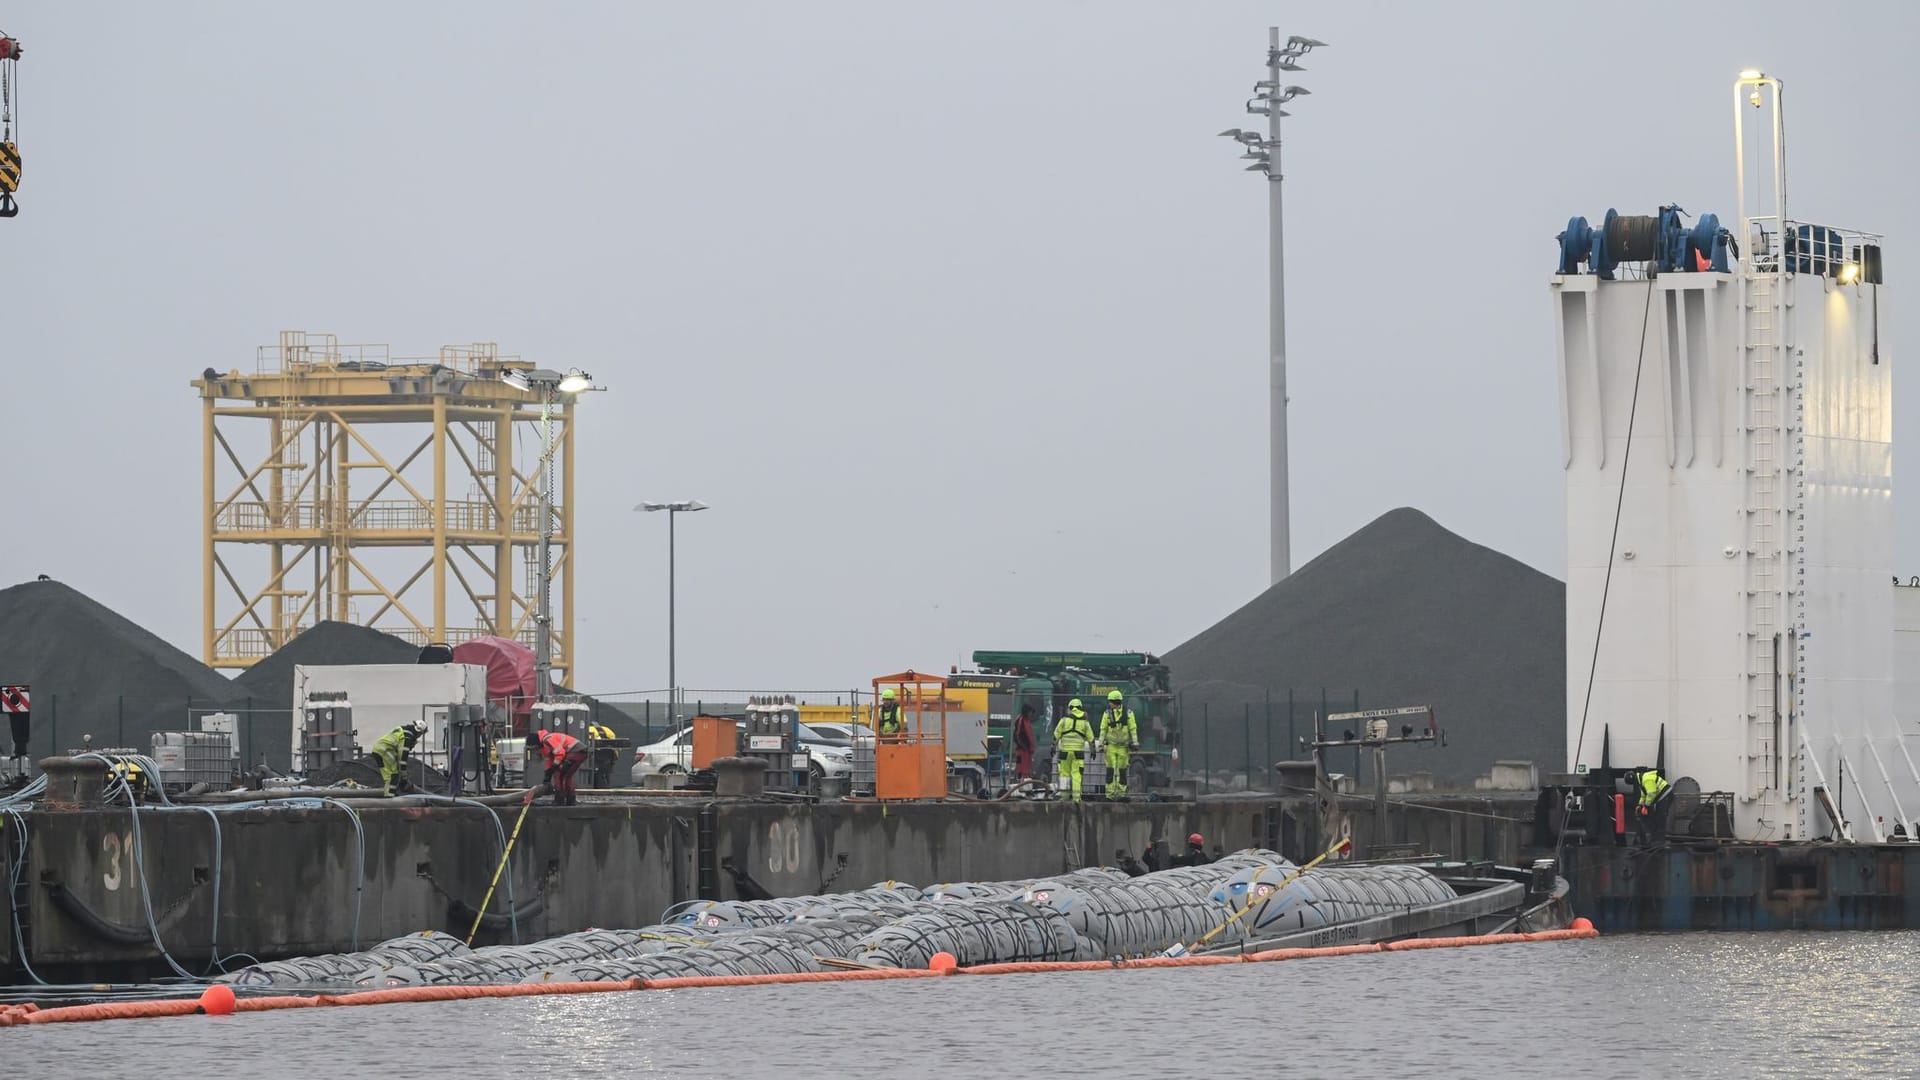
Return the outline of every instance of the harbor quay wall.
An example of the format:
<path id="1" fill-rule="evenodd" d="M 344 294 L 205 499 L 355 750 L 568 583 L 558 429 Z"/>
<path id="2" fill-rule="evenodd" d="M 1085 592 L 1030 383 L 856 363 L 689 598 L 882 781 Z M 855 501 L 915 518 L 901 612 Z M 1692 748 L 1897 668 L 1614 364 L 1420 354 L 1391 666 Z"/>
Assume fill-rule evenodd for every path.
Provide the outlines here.
<path id="1" fill-rule="evenodd" d="M 1210 848 L 1271 847 L 1301 861 L 1320 853 L 1324 828 L 1312 799 L 1253 794 L 1186 801 L 1070 804 L 1054 802 L 812 803 L 682 798 L 532 807 L 490 902 L 484 900 L 520 807 L 411 806 L 356 799 L 350 807 L 265 807 L 208 812 L 195 807 L 42 809 L 24 813 L 25 843 L 17 827 L 0 832 L 0 857 L 13 892 L 15 925 L 8 927 L 0 959 L 20 982 L 28 963 L 42 979 L 122 979 L 172 973 L 154 943 L 155 929 L 172 960 L 193 973 L 209 970 L 216 955 L 226 963 L 365 948 L 389 938 L 431 928 L 466 937 L 483 902 L 489 914 L 474 943 L 528 941 L 591 927 L 638 927 L 658 922 L 665 908 L 695 898 L 729 899 L 850 891 L 890 879 L 916 883 L 1041 877 L 1113 862 L 1116 851 L 1138 854 L 1155 840 L 1178 852 L 1191 832 L 1202 833 Z M 1526 831 L 1519 822 L 1431 806 L 1394 806 L 1394 841 L 1455 857 L 1516 860 Z M 1355 815 L 1349 829 L 1365 855 L 1372 819 Z"/>

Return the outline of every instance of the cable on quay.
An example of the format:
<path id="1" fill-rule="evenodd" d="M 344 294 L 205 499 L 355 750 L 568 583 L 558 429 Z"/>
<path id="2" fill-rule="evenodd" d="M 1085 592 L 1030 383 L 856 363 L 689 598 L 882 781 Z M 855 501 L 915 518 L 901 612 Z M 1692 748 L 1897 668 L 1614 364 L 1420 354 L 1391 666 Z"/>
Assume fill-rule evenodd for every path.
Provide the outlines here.
<path id="1" fill-rule="evenodd" d="M 1567 929 L 1476 937 L 1412 938 L 1393 942 L 1309 948 L 1289 948 L 1226 956 L 1149 957 L 1129 960 L 1032 962 L 982 965 L 941 969 L 886 969 L 701 976 L 651 979 L 633 978 L 618 982 L 568 982 L 465 986 L 411 986 L 334 995 L 242 997 L 232 1004 L 237 1013 L 299 1008 L 334 1007 L 649 990 L 664 990 L 809 983 L 852 982 L 941 977 L 1197 967 L 1448 948 L 1593 939 L 1600 934 L 1588 924 Z M 10 1026 L 193 1015 L 204 1011 L 199 999 L 111 1002 L 42 1009 L 29 1003 L 0 1008 L 0 1026 Z"/>
<path id="2" fill-rule="evenodd" d="M 366 835 L 357 809 L 338 799 L 322 796 L 296 795 L 223 804 L 218 806 L 175 803 L 158 783 L 148 789 L 159 805 L 142 806 L 128 774 L 110 774 L 105 794 L 110 803 L 124 797 L 130 815 L 132 859 L 147 930 L 157 954 L 179 979 L 192 983 L 203 983 L 212 975 L 195 975 L 180 964 L 166 947 L 152 903 L 152 888 L 146 865 L 142 813 L 192 812 L 206 814 L 213 829 L 213 853 L 211 873 L 209 968 L 224 974 L 227 960 L 256 959 L 244 953 L 222 956 L 218 944 L 224 839 L 219 812 L 255 809 L 271 805 L 295 809 L 333 807 L 346 813 L 355 831 L 356 847 L 352 944 L 358 949 L 365 879 Z M 25 814 L 48 787 L 44 774 L 19 791 L 0 799 L 0 813 L 6 814 L 18 831 L 22 854 L 32 842 Z M 104 762 L 111 768 L 125 761 L 152 777 L 160 775 L 158 763 L 149 756 L 134 754 L 107 755 L 94 750 L 77 756 Z M 36 985 L 48 985 L 28 961 L 17 909 L 10 903 L 10 929 L 23 970 Z M 18 897 L 25 858 L 15 858 L 8 896 Z M 499 831 L 498 815 L 489 814 Z"/>

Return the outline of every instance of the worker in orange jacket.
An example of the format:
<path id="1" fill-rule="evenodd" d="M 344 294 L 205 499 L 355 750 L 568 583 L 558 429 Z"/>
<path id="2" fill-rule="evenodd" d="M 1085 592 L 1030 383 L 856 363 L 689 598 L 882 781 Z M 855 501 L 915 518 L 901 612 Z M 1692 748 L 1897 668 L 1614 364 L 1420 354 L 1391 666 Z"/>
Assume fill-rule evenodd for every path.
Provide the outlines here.
<path id="1" fill-rule="evenodd" d="M 527 735 L 527 749 L 538 751 L 546 767 L 545 781 L 551 788 L 556 806 L 577 805 L 575 774 L 589 757 L 588 747 L 580 740 L 563 732 L 553 732 L 543 729 Z"/>

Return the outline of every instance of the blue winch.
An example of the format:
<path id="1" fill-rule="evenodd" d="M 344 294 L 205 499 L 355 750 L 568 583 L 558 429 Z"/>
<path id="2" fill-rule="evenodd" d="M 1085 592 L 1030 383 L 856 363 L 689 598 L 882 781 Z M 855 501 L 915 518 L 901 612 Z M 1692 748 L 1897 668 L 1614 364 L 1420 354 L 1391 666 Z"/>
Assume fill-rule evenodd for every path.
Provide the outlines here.
<path id="1" fill-rule="evenodd" d="M 1620 263 L 1647 263 L 1654 272 L 1729 272 L 1729 257 L 1739 256 L 1730 231 L 1721 227 L 1716 214 L 1703 214 L 1690 229 L 1682 220 L 1687 213 L 1677 205 L 1666 205 L 1655 215 L 1622 215 L 1610 207 L 1598 230 L 1584 217 L 1575 216 L 1557 237 L 1560 247 L 1558 274 L 1569 275 L 1582 273 L 1581 266 L 1604 280 L 1612 280 Z"/>

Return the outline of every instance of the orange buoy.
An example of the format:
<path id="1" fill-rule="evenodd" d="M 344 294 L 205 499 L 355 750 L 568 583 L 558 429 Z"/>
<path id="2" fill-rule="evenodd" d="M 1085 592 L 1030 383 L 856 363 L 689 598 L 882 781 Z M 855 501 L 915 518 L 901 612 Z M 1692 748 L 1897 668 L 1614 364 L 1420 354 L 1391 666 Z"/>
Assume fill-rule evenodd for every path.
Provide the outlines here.
<path id="1" fill-rule="evenodd" d="M 1590 930 L 1594 929 L 1592 921 L 1585 917 L 1576 917 L 1569 924 L 1570 928 L 1576 930 Z"/>
<path id="2" fill-rule="evenodd" d="M 957 958 L 949 952 L 942 951 L 934 954 L 929 961 L 929 970 L 940 972 L 953 971 L 957 966 Z"/>
<path id="3" fill-rule="evenodd" d="M 234 1014 L 236 1003 L 235 993 L 228 985 L 216 983 L 208 987 L 201 995 L 199 1001 L 200 1009 L 208 1015 L 225 1016 Z"/>

